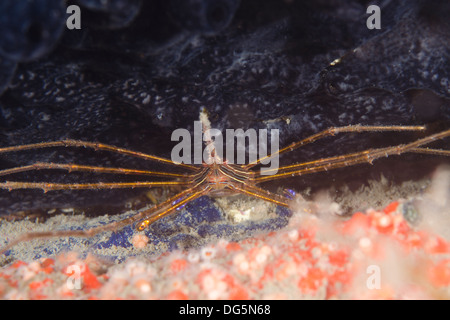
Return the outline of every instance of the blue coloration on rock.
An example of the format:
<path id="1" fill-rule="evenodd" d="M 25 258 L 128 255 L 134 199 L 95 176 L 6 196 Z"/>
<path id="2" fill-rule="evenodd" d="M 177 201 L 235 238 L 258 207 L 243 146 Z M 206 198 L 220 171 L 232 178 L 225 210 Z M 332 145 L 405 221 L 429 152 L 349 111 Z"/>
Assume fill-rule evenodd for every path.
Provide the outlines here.
<path id="1" fill-rule="evenodd" d="M 276 212 L 276 216 L 258 221 L 250 221 L 238 223 L 231 222 L 225 218 L 222 212 L 214 203 L 210 198 L 205 196 L 189 204 L 181 211 L 157 221 L 150 226 L 144 232 L 153 246 L 163 246 L 168 251 L 198 247 L 222 238 L 232 241 L 236 241 L 250 236 L 256 233 L 273 231 L 285 227 L 292 213 L 286 208 L 277 207 Z M 130 249 L 130 255 L 133 255 L 131 239 L 136 232 L 133 226 L 128 226 L 117 232 L 113 232 L 105 241 L 95 243 L 91 248 L 92 251 L 118 247 Z"/>

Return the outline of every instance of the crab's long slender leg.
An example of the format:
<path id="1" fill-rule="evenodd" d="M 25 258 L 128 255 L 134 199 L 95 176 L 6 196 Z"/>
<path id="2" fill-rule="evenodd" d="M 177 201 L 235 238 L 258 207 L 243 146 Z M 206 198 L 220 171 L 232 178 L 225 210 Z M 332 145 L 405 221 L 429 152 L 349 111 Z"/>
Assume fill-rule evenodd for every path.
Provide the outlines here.
<path id="1" fill-rule="evenodd" d="M 0 189 L 5 189 L 9 191 L 20 189 L 41 189 L 45 192 L 57 190 L 84 190 L 107 189 L 142 188 L 159 187 L 188 186 L 192 182 L 186 181 L 167 181 L 149 182 L 145 181 L 141 182 L 118 182 L 106 183 L 102 182 L 96 183 L 60 183 L 38 182 L 5 181 L 0 183 Z"/>
<path id="2" fill-rule="evenodd" d="M 264 175 L 271 175 L 280 174 L 289 171 L 291 172 L 295 170 L 299 170 L 301 168 L 308 168 L 317 167 L 321 165 L 330 165 L 337 162 L 344 160 L 350 161 L 351 159 L 359 157 L 366 154 L 370 152 L 370 150 L 364 150 L 364 151 L 353 153 L 337 156 L 326 158 L 305 162 L 284 166 L 278 168 L 270 169 L 263 169 Z M 257 171 L 254 173 L 258 176 L 262 175 Z"/>
<path id="3" fill-rule="evenodd" d="M 354 158 L 369 154 L 373 149 L 369 149 L 369 150 L 337 156 L 306 162 L 299 163 L 293 165 L 283 166 L 277 169 L 262 169 L 265 175 L 277 174 L 289 171 L 291 172 L 295 170 L 298 170 L 303 167 L 309 167 L 307 168 L 317 167 L 321 165 L 330 165 L 334 163 L 339 162 L 343 160 L 350 161 Z M 407 153 L 417 153 L 434 155 L 443 156 L 450 156 L 450 150 L 446 150 L 425 148 L 413 148 L 404 152 Z M 254 171 L 255 176 L 259 176 L 260 172 L 258 171 Z M 250 180 L 254 180 L 251 177 Z"/>
<path id="4" fill-rule="evenodd" d="M 414 152 L 435 154 L 447 156 L 450 156 L 450 152 L 446 150 L 419 148 L 422 146 L 437 140 L 445 138 L 450 136 L 450 129 L 442 132 L 428 136 L 410 143 L 396 146 L 374 149 L 370 149 L 360 152 L 318 160 L 316 165 L 314 162 L 309 163 L 305 168 L 296 170 L 305 165 L 301 164 L 287 167 L 294 170 L 271 175 L 266 175 L 257 177 L 251 180 L 257 183 L 296 176 L 350 166 L 363 163 L 371 163 L 375 160 L 383 157 L 387 157 L 391 155 L 399 155 L 408 152 Z M 279 168 L 285 171 L 283 167 Z"/>
<path id="5" fill-rule="evenodd" d="M 286 207 L 288 207 L 290 199 L 289 199 L 284 196 L 276 194 L 270 192 L 252 185 L 248 184 L 233 184 L 230 188 L 235 191 L 244 194 L 274 203 L 274 204 Z"/>
<path id="6" fill-rule="evenodd" d="M 157 205 L 128 218 L 115 222 L 84 230 L 64 230 L 37 232 L 33 232 L 25 234 L 11 241 L 4 247 L 0 249 L 0 254 L 3 254 L 14 246 L 20 243 L 36 239 L 41 239 L 57 237 L 92 237 L 102 232 L 118 230 L 126 226 L 141 220 L 144 220 L 138 224 L 138 230 L 141 231 L 150 224 L 173 212 L 178 208 L 184 205 L 188 202 L 205 195 L 210 190 L 210 186 L 197 186 L 185 190 Z"/>
<path id="7" fill-rule="evenodd" d="M 192 180 L 197 180 L 203 176 L 205 169 L 198 171 L 198 173 L 189 175 L 173 174 L 167 173 L 168 177 L 175 177 L 180 179 L 176 181 L 158 181 L 154 182 L 150 181 L 124 182 L 117 182 L 75 183 L 62 183 L 40 182 L 7 181 L 3 182 L 0 182 L 0 189 L 5 189 L 10 191 L 20 189 L 41 189 L 45 192 L 56 190 L 81 190 L 110 189 L 162 187 L 185 186 L 192 185 Z M 135 170 L 116 168 L 110 168 L 92 167 L 73 165 L 53 164 L 57 166 L 53 166 L 50 164 L 44 164 L 44 167 L 48 167 L 62 169 L 74 168 L 72 166 L 76 169 L 94 171 L 90 169 L 96 169 L 102 171 L 104 168 L 109 173 L 122 170 L 130 170 L 130 172 L 136 173 L 136 171 L 143 172 L 140 170 Z M 33 170 L 29 167 L 25 166 L 22 167 L 7 169 L 0 171 L 0 176 L 6 172 L 7 174 L 25 171 L 25 169 Z M 161 172 L 150 172 L 152 173 L 156 173 L 163 176 L 167 175 Z M 125 172 L 117 172 L 121 174 Z M 150 171 L 145 172 L 149 173 Z"/>
<path id="8" fill-rule="evenodd" d="M 14 152 L 26 150 L 38 149 L 54 147 L 81 147 L 88 148 L 96 150 L 102 150 L 143 159 L 148 160 L 155 161 L 166 164 L 180 167 L 196 171 L 198 169 L 196 166 L 185 164 L 177 164 L 168 159 L 151 155 L 122 148 L 110 145 L 100 143 L 75 140 L 67 139 L 58 141 L 46 142 L 8 147 L 0 148 L 0 154 L 3 153 Z"/>
<path id="9" fill-rule="evenodd" d="M 53 170 L 55 169 L 66 170 L 70 172 L 75 171 L 81 171 L 97 173 L 119 174 L 163 177 L 170 178 L 184 178 L 188 179 L 194 177 L 196 174 L 183 174 L 164 172 L 157 171 L 141 170 L 121 168 L 103 167 L 82 165 L 72 164 L 50 163 L 34 163 L 34 164 L 0 170 L 0 176 L 10 175 L 11 174 L 30 171 L 37 170 L 42 170 L 46 169 Z"/>
<path id="10" fill-rule="evenodd" d="M 177 209 L 194 200 L 206 194 L 213 188 L 207 184 L 203 186 L 199 186 L 183 192 L 177 195 L 176 199 L 171 199 L 158 205 L 158 210 L 153 210 L 147 214 L 137 226 L 137 230 L 141 231 L 148 227 L 149 225 L 162 218 L 172 213 Z"/>
<path id="11" fill-rule="evenodd" d="M 427 148 L 414 148 L 410 150 L 407 152 L 413 153 L 417 153 L 434 155 L 443 156 L 450 156 L 450 150 L 435 149 Z"/>
<path id="12" fill-rule="evenodd" d="M 318 140 L 326 137 L 333 136 L 339 133 L 351 133 L 374 132 L 384 132 L 407 131 L 422 131 L 427 128 L 424 126 L 372 126 L 352 125 L 341 127 L 332 127 L 294 143 L 271 154 L 260 158 L 242 167 L 248 170 L 262 161 L 271 157 L 280 155 L 281 154 L 292 151 L 298 148 L 303 146 L 314 142 Z"/>

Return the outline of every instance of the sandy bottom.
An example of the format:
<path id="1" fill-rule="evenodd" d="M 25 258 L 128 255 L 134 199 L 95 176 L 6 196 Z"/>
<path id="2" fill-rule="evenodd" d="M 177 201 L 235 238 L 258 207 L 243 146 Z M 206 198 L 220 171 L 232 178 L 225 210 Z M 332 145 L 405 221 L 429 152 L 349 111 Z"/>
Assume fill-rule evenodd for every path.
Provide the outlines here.
<path id="1" fill-rule="evenodd" d="M 324 192 L 308 200 L 297 194 L 293 199 L 290 214 L 264 202 L 243 198 L 228 198 L 217 201 L 200 202 L 158 225 L 160 236 L 155 238 L 155 229 L 139 234 L 131 226 L 119 232 L 105 232 L 93 238 L 54 238 L 29 241 L 17 245 L 0 258 L 0 297 L 6 299 L 86 299 L 90 298 L 163 299 L 276 299 L 331 298 L 450 298 L 450 242 L 450 169 L 442 168 L 435 173 L 433 179 L 406 183 L 400 186 L 393 186 L 385 179 L 373 182 L 369 186 L 355 192 L 343 191 L 337 197 Z M 86 228 L 122 219 L 135 213 L 131 211 L 121 215 L 87 218 L 82 215 L 60 215 L 50 218 L 43 224 L 25 220 L 13 222 L 3 221 L 0 226 L 0 247 L 22 234 L 34 231 Z M 342 217 L 348 207 L 362 209 L 350 216 Z"/>

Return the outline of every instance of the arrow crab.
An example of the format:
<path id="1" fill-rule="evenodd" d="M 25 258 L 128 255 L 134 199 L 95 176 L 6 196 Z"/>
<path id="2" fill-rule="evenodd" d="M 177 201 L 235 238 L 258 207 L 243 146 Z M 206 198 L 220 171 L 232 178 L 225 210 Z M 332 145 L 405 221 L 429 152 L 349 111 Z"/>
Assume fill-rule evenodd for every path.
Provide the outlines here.
<path id="1" fill-rule="evenodd" d="M 101 143 L 75 140 L 64 140 L 6 147 L 0 148 L 0 154 L 48 148 L 85 148 L 110 152 L 160 163 L 170 168 L 183 168 L 186 172 L 182 173 L 142 170 L 135 168 L 108 167 L 80 165 L 73 163 L 37 163 L 0 170 L 0 177 L 6 177 L 15 173 L 40 170 L 62 170 L 121 175 L 158 177 L 166 180 L 160 181 L 112 182 L 80 183 L 67 183 L 4 181 L 0 182 L 0 189 L 12 190 L 23 189 L 42 189 L 45 193 L 57 190 L 77 190 L 180 187 L 182 191 L 162 202 L 123 220 L 82 230 L 60 230 L 26 233 L 11 241 L 1 249 L 0 253 L 4 253 L 17 244 L 34 239 L 56 237 L 90 237 L 106 231 L 115 231 L 132 224 L 136 224 L 136 229 L 141 232 L 156 221 L 175 212 L 188 203 L 203 196 L 238 193 L 261 199 L 283 207 L 289 207 L 291 200 L 289 196 L 270 192 L 258 186 L 262 182 L 277 180 L 366 163 L 372 164 L 375 159 L 407 153 L 420 153 L 441 156 L 450 156 L 450 150 L 428 148 L 427 146 L 434 141 L 450 137 L 450 129 L 429 135 L 409 143 L 380 148 L 376 148 L 284 166 L 275 169 L 254 170 L 262 161 L 284 154 L 321 139 L 339 134 L 354 133 L 424 131 L 426 126 L 372 126 L 350 125 L 341 127 L 332 127 L 289 145 L 273 153 L 242 165 L 233 164 L 219 158 L 215 151 L 213 140 L 205 141 L 210 149 L 211 161 L 198 165 L 176 163 L 168 159 Z"/>

